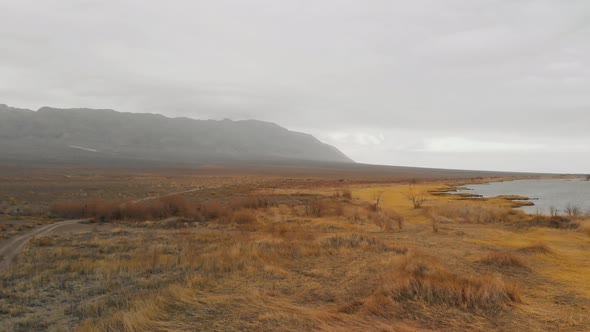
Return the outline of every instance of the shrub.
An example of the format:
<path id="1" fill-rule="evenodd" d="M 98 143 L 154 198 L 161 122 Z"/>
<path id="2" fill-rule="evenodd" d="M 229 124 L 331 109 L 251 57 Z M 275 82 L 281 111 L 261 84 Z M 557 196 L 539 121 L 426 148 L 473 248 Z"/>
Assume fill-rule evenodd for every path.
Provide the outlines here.
<path id="1" fill-rule="evenodd" d="M 562 216 L 550 216 L 552 217 L 544 216 L 535 216 L 530 219 L 530 225 L 535 226 L 547 227 L 551 228 L 564 229 L 574 229 L 580 227 L 579 223 L 572 221 L 572 220 Z"/>
<path id="2" fill-rule="evenodd" d="M 349 190 L 343 190 L 341 193 L 342 198 L 350 200 L 352 199 L 352 192 Z"/>
<path id="3" fill-rule="evenodd" d="M 268 197 L 256 195 L 250 195 L 248 196 L 240 197 L 236 197 L 230 200 L 229 207 L 233 210 L 237 210 L 247 208 L 245 209 L 250 209 L 267 208 L 275 205 L 271 201 Z"/>
<path id="4" fill-rule="evenodd" d="M 305 206 L 305 215 L 307 216 L 318 217 L 322 217 L 328 208 L 327 202 L 319 198 L 315 198 L 307 202 Z"/>
<path id="5" fill-rule="evenodd" d="M 210 220 L 219 218 L 225 215 L 226 213 L 226 209 L 217 201 L 208 201 L 200 206 L 200 211 L 202 215 L 205 220 Z"/>
<path id="6" fill-rule="evenodd" d="M 50 209 L 50 213 L 57 216 L 65 218 L 92 218 L 96 221 L 102 222 L 125 219 L 130 220 L 146 220 L 163 219 L 182 216 L 187 217 L 196 217 L 200 214 L 197 210 L 196 205 L 191 203 L 181 196 L 175 195 L 136 201 L 130 201 L 90 199 L 56 202 Z"/>
<path id="7" fill-rule="evenodd" d="M 384 193 L 384 191 L 378 191 L 373 194 L 373 200 L 369 205 L 371 211 L 376 212 L 380 210 L 380 205 L 382 202 L 382 197 Z"/>
<path id="8" fill-rule="evenodd" d="M 417 191 L 413 185 L 409 185 L 409 191 L 405 194 L 406 198 L 411 202 L 414 209 L 418 209 L 422 207 L 422 205 L 426 202 L 427 198 L 427 192 L 425 191 Z"/>
<path id="9" fill-rule="evenodd" d="M 570 204 L 568 204 L 565 209 L 564 212 L 570 217 L 577 217 L 581 215 L 582 213 L 581 209 L 577 206 Z"/>
<path id="10" fill-rule="evenodd" d="M 242 209 L 237 211 L 232 214 L 232 219 L 231 217 L 232 222 L 233 222 L 240 225 L 251 224 L 256 223 L 257 219 L 255 215 L 252 211 L 246 209 Z"/>
<path id="11" fill-rule="evenodd" d="M 386 211 L 379 211 L 381 212 L 372 213 L 371 218 L 375 224 L 377 226 L 383 231 L 393 231 L 393 225 L 396 224 L 399 230 L 402 230 L 405 221 L 404 217 L 400 214 L 396 212 L 390 211 L 384 212 Z"/>

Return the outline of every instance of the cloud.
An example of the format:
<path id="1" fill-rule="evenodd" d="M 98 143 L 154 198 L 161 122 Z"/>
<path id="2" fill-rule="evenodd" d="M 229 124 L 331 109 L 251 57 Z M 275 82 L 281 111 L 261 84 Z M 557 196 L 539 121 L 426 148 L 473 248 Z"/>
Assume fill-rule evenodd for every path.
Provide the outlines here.
<path id="1" fill-rule="evenodd" d="M 427 139 L 423 148 L 417 151 L 424 152 L 444 153 L 447 152 L 458 153 L 471 152 L 507 152 L 529 150 L 527 151 L 542 150 L 545 148 L 542 144 L 538 144 L 514 142 L 500 142 L 488 141 L 474 140 L 458 137 L 443 137 L 441 138 Z"/>
<path id="2" fill-rule="evenodd" d="M 490 160 L 479 152 L 505 157 L 506 167 L 544 169 L 546 152 L 562 157 L 558 149 L 563 147 L 579 171 L 585 171 L 589 158 L 567 149 L 590 140 L 587 125 L 590 121 L 590 4 L 584 0 L 498 0 L 338 1 L 334 0 L 312 1 L 176 1 L 172 6 L 156 1 L 121 0 L 116 3 L 88 0 L 0 1 L 0 103 L 32 108 L 44 106 L 113 108 L 121 111 L 162 113 L 166 115 L 202 118 L 254 118 L 276 122 L 289 128 L 305 130 L 333 144 L 360 161 L 396 164 L 402 162 L 437 167 L 455 165 L 456 152 L 469 167 L 489 168 Z M 521 150 L 536 157 L 524 159 L 512 154 Z M 551 140 L 564 141 L 557 148 Z"/>

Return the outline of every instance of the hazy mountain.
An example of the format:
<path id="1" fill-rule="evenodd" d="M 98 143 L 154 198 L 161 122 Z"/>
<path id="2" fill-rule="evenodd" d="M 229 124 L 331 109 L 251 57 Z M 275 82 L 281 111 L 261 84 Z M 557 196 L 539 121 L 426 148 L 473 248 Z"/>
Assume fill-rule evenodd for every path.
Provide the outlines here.
<path id="1" fill-rule="evenodd" d="M 91 162 L 130 161 L 185 163 L 201 163 L 247 161 L 312 161 L 349 163 L 353 161 L 335 148 L 321 142 L 309 134 L 290 131 L 275 124 L 255 120 L 233 121 L 197 120 L 186 118 L 170 118 L 154 114 L 123 113 L 110 110 L 72 109 L 59 109 L 44 107 L 36 111 L 21 109 L 0 105 L 0 160 L 19 161 Z"/>

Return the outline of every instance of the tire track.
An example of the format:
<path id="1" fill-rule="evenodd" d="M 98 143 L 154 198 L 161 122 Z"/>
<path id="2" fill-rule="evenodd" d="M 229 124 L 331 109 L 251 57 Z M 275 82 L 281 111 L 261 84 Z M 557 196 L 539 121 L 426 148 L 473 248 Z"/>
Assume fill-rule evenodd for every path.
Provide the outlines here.
<path id="1" fill-rule="evenodd" d="M 77 223 L 87 219 L 77 219 L 75 220 L 68 220 L 47 225 L 37 228 L 23 235 L 10 239 L 7 243 L 0 245 L 0 272 L 6 271 L 11 265 L 14 259 L 22 250 L 30 239 L 36 236 L 42 236 L 58 228 Z"/>

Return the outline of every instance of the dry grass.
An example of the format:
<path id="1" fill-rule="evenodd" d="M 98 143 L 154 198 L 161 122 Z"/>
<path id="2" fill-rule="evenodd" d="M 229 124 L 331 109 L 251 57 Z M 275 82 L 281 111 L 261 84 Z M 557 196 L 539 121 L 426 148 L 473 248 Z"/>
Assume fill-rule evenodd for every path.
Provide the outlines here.
<path id="1" fill-rule="evenodd" d="M 590 220 L 583 220 L 581 221 L 580 222 L 580 230 L 582 233 L 587 235 L 590 236 Z"/>
<path id="2" fill-rule="evenodd" d="M 528 225 L 532 226 L 541 227 L 546 227 L 560 229 L 575 229 L 580 227 L 579 222 L 573 219 L 560 216 L 546 216 L 538 215 L 532 217 Z"/>
<path id="3" fill-rule="evenodd" d="M 196 202 L 190 202 L 182 196 L 176 195 L 138 201 L 136 200 L 112 200 L 90 199 L 63 201 L 53 204 L 50 209 L 50 213 L 63 218 L 94 218 L 99 221 L 104 222 L 115 220 L 146 220 L 163 219 L 176 216 L 201 217 L 202 215 Z"/>
<path id="4" fill-rule="evenodd" d="M 461 309 L 488 312 L 508 309 L 512 303 L 520 303 L 522 295 L 518 288 L 496 276 L 479 275 L 475 276 L 460 276 L 453 273 L 432 258 L 417 254 L 402 257 L 396 269 L 383 277 L 382 285 L 377 292 L 399 301 L 416 301 L 435 306 L 457 307 Z"/>
<path id="5" fill-rule="evenodd" d="M 490 254 L 480 261 L 480 263 L 497 267 L 502 268 L 517 268 L 526 270 L 530 270 L 529 266 L 521 259 L 513 254 L 508 252 L 495 252 Z"/>
<path id="6" fill-rule="evenodd" d="M 520 215 L 513 210 L 505 207 L 484 205 L 470 202 L 450 202 L 452 203 L 441 204 L 431 207 L 427 212 L 431 217 L 433 219 L 438 219 L 440 223 L 441 217 L 455 222 L 476 223 L 514 222 L 520 220 Z"/>
<path id="7" fill-rule="evenodd" d="M 548 254 L 553 253 L 553 251 L 547 244 L 539 242 L 533 244 L 519 248 L 518 249 L 519 252 L 525 253 L 529 253 Z"/>
<path id="8" fill-rule="evenodd" d="M 257 221 L 256 215 L 251 211 L 246 209 L 243 209 L 236 211 L 232 214 L 231 219 L 231 221 L 239 225 L 252 224 L 256 223 Z"/>
<path id="9" fill-rule="evenodd" d="M 512 222 L 523 221 L 521 215 L 493 202 L 448 201 L 445 196 L 430 196 L 425 208 L 416 210 L 406 198 L 407 185 L 372 185 L 360 187 L 333 181 L 330 187 L 321 187 L 310 179 L 301 182 L 285 181 L 289 191 L 270 187 L 263 191 L 260 184 L 219 190 L 140 201 L 136 212 L 129 212 L 130 197 L 98 200 L 92 209 L 79 210 L 80 204 L 66 207 L 63 213 L 93 213 L 119 211 L 120 218 L 138 221 L 118 223 L 116 229 L 102 230 L 103 224 L 92 225 L 97 229 L 83 233 L 67 233 L 35 238 L 20 254 L 12 269 L 0 275 L 0 325 L 7 330 L 152 331 L 236 330 L 415 331 L 449 330 L 454 331 L 553 330 L 558 322 L 562 330 L 584 331 L 590 324 L 590 317 L 573 316 L 590 305 L 587 283 L 588 237 L 580 232 L 557 229 L 515 227 Z M 383 192 L 379 212 L 369 210 L 375 192 Z M 437 235 L 432 234 L 428 212 L 435 216 L 440 229 Z M 442 187 L 441 183 L 415 185 L 419 191 Z M 578 292 L 576 296 L 564 297 L 565 290 Z M 528 268 L 528 273 L 515 273 Z"/>

